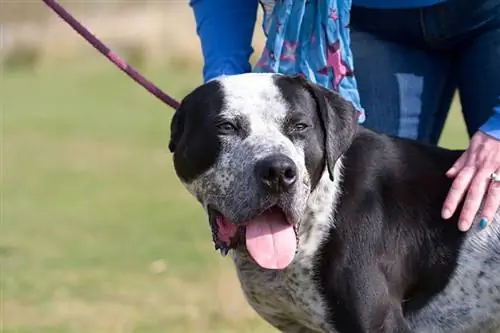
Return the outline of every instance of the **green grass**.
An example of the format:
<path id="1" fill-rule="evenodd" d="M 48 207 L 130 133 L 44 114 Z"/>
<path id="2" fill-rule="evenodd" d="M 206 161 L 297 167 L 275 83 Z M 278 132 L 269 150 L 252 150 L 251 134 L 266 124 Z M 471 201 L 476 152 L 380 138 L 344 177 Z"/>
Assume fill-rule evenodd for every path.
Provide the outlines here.
<path id="1" fill-rule="evenodd" d="M 208 226 L 200 208 L 175 178 L 167 148 L 171 111 L 117 70 L 106 64 L 103 68 L 63 68 L 53 72 L 46 70 L 31 74 L 16 72 L 4 73 L 0 81 L 0 99 L 2 115 L 2 210 L 0 241 L 2 332 L 62 332 L 112 333 L 117 332 L 274 332 L 271 328 L 254 314 L 243 299 L 231 263 L 223 260 L 213 251 Z M 165 68 L 147 71 L 147 75 L 168 92 L 180 98 L 200 82 L 199 70 L 179 70 Z M 442 142 L 449 147 L 465 147 L 466 141 L 462 123 L 454 111 Z"/>

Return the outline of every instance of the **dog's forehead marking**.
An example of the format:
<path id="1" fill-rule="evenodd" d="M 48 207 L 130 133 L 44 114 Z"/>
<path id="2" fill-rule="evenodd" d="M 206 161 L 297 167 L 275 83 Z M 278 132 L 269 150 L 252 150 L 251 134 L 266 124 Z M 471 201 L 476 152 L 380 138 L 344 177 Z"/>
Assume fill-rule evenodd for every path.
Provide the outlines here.
<path id="1" fill-rule="evenodd" d="M 220 115 L 230 118 L 243 118 L 250 128 L 246 142 L 247 147 L 255 147 L 257 149 L 238 153 L 226 156 L 245 160 L 258 158 L 276 151 L 286 152 L 296 163 L 303 178 L 308 177 L 304 157 L 304 148 L 302 143 L 295 145 L 283 132 L 283 122 L 293 106 L 288 103 L 276 82 L 277 75 L 269 73 L 250 73 L 241 75 L 224 77 L 220 79 L 224 98 L 223 108 Z M 250 151 L 252 156 L 247 155 Z M 233 146 L 231 143 L 226 146 Z"/>
<path id="2" fill-rule="evenodd" d="M 221 114 L 230 118 L 240 117 L 244 117 L 248 122 L 252 131 L 264 131 L 276 128 L 282 123 L 289 111 L 289 107 L 280 90 L 275 81 L 275 75 L 266 73 L 250 73 L 242 75 L 222 77 L 220 81 L 223 90 L 224 100 L 224 108 L 221 112 Z"/>

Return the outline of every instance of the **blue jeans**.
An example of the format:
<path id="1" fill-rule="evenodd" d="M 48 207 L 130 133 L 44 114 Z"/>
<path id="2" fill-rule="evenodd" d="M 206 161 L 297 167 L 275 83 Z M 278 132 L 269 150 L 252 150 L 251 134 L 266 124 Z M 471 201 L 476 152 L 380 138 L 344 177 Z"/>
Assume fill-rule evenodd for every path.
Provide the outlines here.
<path id="1" fill-rule="evenodd" d="M 500 92 L 500 0 L 450 0 L 442 4 L 420 9 L 386 10 L 362 8 L 353 6 L 351 13 L 351 45 L 353 53 L 355 73 L 362 105 L 366 112 L 365 126 L 379 132 L 418 140 L 426 143 L 437 144 L 443 128 L 454 94 L 458 89 L 468 132 L 470 136 L 492 115 L 493 108 L 497 105 Z"/>

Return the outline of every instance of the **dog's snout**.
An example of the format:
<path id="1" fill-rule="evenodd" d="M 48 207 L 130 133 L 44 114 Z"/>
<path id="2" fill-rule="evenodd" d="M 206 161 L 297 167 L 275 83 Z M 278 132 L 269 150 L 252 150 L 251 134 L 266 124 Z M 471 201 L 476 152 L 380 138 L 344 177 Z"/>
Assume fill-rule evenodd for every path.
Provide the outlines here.
<path id="1" fill-rule="evenodd" d="M 285 155 L 279 154 L 281 155 L 273 155 L 265 158 L 256 164 L 256 173 L 257 177 L 262 183 L 267 190 L 274 192 L 281 192 L 289 190 L 296 181 L 297 179 L 297 168 L 294 162 L 290 158 Z"/>

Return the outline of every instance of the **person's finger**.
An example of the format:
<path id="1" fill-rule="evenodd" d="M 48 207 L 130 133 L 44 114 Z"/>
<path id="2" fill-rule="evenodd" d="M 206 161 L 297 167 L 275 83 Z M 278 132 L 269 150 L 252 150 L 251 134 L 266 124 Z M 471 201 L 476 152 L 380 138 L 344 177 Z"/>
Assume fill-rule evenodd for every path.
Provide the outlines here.
<path id="1" fill-rule="evenodd" d="M 461 231 L 465 231 L 469 230 L 478 211 L 481 205 L 484 196 L 487 190 L 490 180 L 491 171 L 483 169 L 476 173 L 471 182 L 468 188 L 467 193 L 461 213 L 459 219 L 458 226 Z"/>
<path id="2" fill-rule="evenodd" d="M 445 200 L 441 214 L 444 219 L 450 218 L 455 212 L 458 205 L 462 199 L 474 175 L 476 170 L 474 166 L 466 166 L 460 171 L 452 183 L 451 187 Z"/>
<path id="3" fill-rule="evenodd" d="M 467 163 L 469 154 L 468 151 L 465 151 L 454 164 L 446 173 L 446 177 L 447 176 L 451 178 L 455 177 L 458 173 L 466 164 Z"/>
<path id="4" fill-rule="evenodd" d="M 482 218 L 480 222 L 480 227 L 485 228 L 488 224 L 492 222 L 494 217 L 500 206 L 500 182 L 496 181 L 490 181 L 488 188 L 484 205 L 482 213 Z M 500 169 L 495 173 L 500 176 Z"/>

